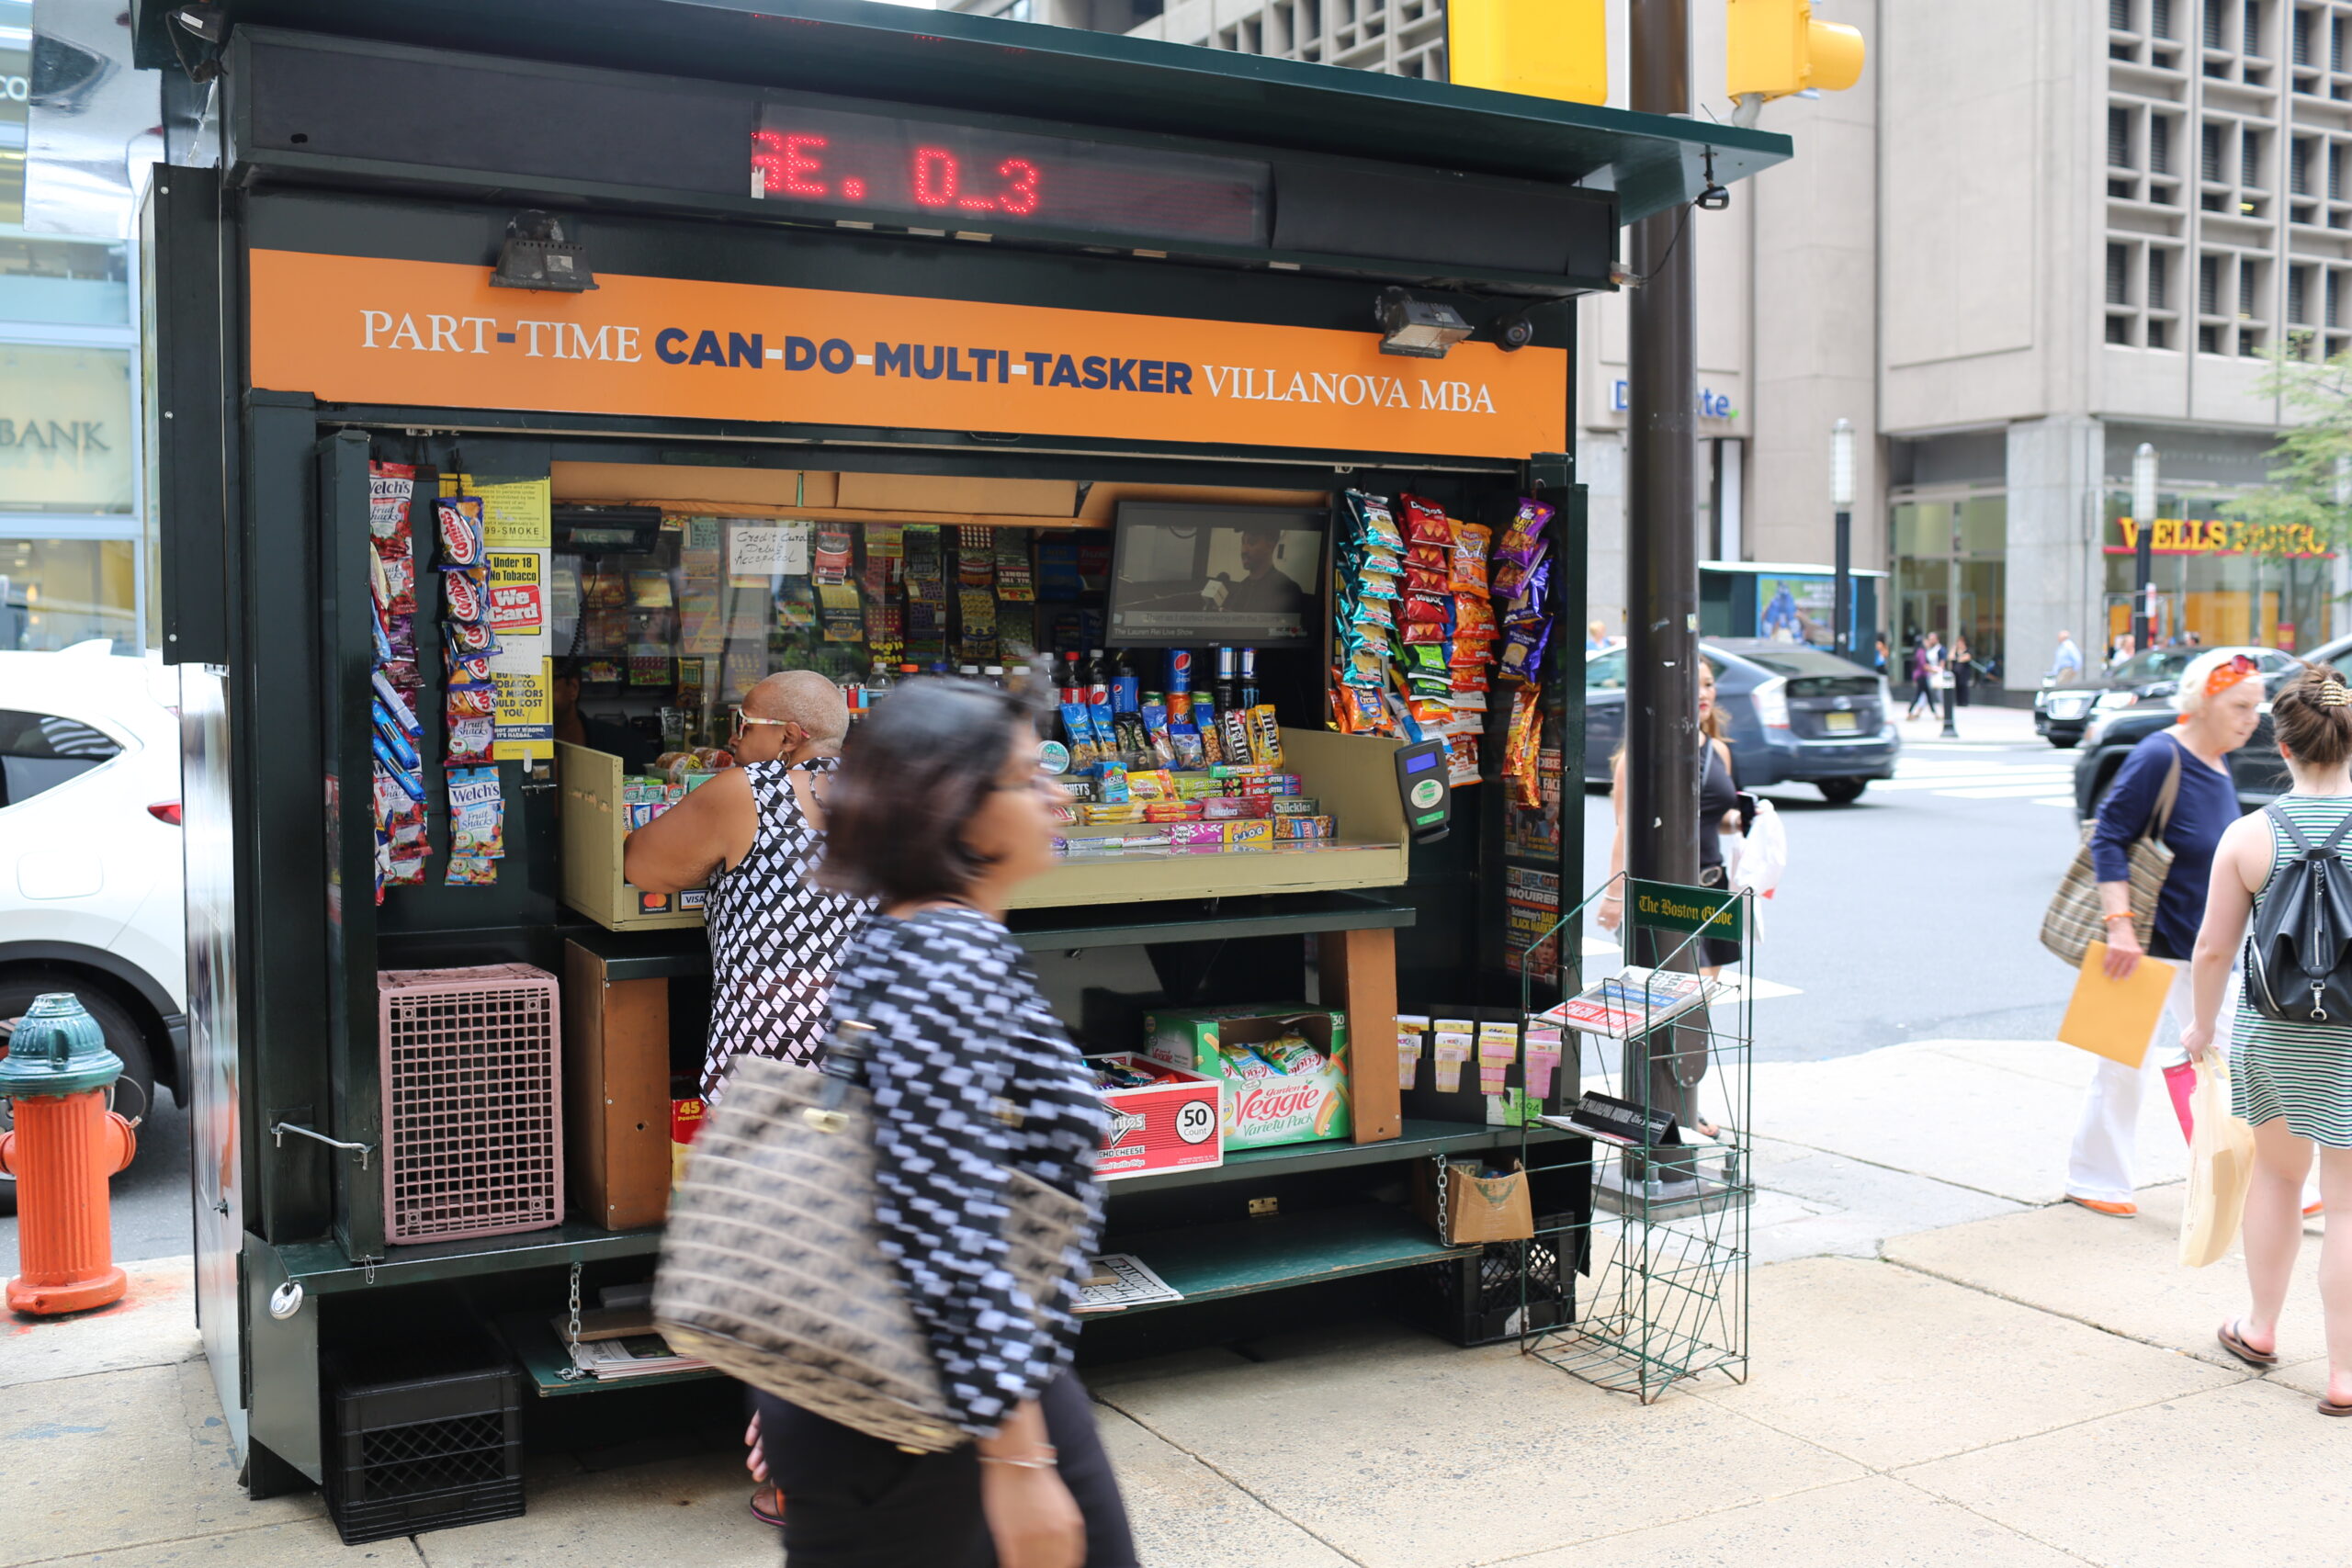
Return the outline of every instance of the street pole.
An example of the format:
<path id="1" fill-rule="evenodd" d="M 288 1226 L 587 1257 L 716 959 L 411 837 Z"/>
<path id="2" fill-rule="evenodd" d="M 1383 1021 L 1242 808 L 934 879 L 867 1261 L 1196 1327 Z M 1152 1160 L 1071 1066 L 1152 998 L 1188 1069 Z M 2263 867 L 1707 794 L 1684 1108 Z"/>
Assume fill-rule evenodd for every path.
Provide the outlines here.
<path id="1" fill-rule="evenodd" d="M 1851 513 L 1855 492 L 1853 428 L 1849 420 L 1840 417 L 1832 427 L 1831 497 L 1834 515 L 1834 618 L 1833 650 L 1840 656 L 1850 657 L 1853 651 L 1850 545 Z"/>
<path id="2" fill-rule="evenodd" d="M 2141 443 L 2133 458 L 2132 512 L 2135 526 L 2134 607 L 2138 630 L 2137 651 L 2143 651 L 2154 646 L 2155 638 L 2155 607 L 2153 580 L 2153 535 L 2157 507 L 2158 456 L 2152 444 Z"/>
<path id="3" fill-rule="evenodd" d="M 1642 281 L 1629 299 L 1629 446 L 1626 558 L 1628 649 L 1624 761 L 1625 866 L 1630 876 L 1689 886 L 1698 884 L 1698 818 L 1702 754 L 1696 712 L 1698 590 L 1695 492 L 1696 409 L 1693 252 L 1687 206 L 1645 217 L 1633 229 L 1629 263 Z M 1687 0 L 1630 0 L 1631 107 L 1635 112 L 1685 116 L 1690 110 Z M 1704 1034 L 1675 1028 L 1627 1050 L 1627 1094 L 1643 1082 L 1649 1105 L 1689 1122 L 1696 1105 L 1691 1088 L 1704 1070 Z M 1627 960 L 1652 966 L 1681 942 L 1679 934 L 1636 930 L 1628 898 L 1625 929 Z M 1695 967 L 1687 947 L 1675 966 Z"/>

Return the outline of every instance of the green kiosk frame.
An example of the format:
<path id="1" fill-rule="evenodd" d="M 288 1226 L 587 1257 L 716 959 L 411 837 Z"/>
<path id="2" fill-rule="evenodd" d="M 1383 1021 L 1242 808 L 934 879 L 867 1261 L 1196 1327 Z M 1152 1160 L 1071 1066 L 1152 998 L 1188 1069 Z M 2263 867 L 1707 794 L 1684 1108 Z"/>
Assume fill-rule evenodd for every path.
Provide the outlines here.
<path id="1" fill-rule="evenodd" d="M 1580 753 L 1585 502 L 1572 464 L 1575 297 L 1613 288 L 1619 227 L 1789 157 L 1784 136 L 1242 55 L 849 0 L 133 0 L 139 64 L 164 71 L 167 150 L 141 214 L 165 657 L 182 672 L 198 1315 L 248 1489 L 258 1495 L 322 1481 L 324 1371 L 343 1348 L 419 1332 L 442 1311 L 542 1325 L 580 1282 L 642 1278 L 661 1238 L 615 1151 L 647 1134 L 621 1103 L 699 1051 L 693 1010 L 708 956 L 694 922 L 591 919 L 563 786 L 546 761 L 501 761 L 509 849 L 495 886 L 443 886 L 448 825 L 435 792 L 427 883 L 371 900 L 369 465 L 413 465 L 421 563 L 440 475 L 548 481 L 555 500 L 749 516 L 1090 529 L 1106 495 L 1248 498 L 1411 491 L 1491 523 L 1527 495 L 1554 505 L 1553 642 L 1542 672 L 1547 751 Z M 1448 838 L 1408 847 L 1379 819 L 1390 741 L 1329 735 L 1313 693 L 1282 715 L 1373 842 L 1232 870 L 1229 884 L 1077 867 L 1013 921 L 1044 972 L 1091 977 L 1081 1032 L 1100 1044 L 1153 1002 L 1309 996 L 1355 1021 L 1354 1137 L 1258 1150 L 1114 1185 L 1109 1240 L 1183 1282 L 1184 1304 L 1090 1325 L 1089 1356 L 1216 1337 L 1408 1280 L 1464 1343 L 1515 1335 L 1525 1249 L 1445 1246 L 1404 1202 L 1430 1157 L 1519 1146 L 1520 1134 L 1378 1070 L 1397 1010 L 1517 1018 L 1510 897 L 1576 897 L 1583 852 L 1578 790 L 1552 765 L 1549 816 L 1509 821 L 1498 703 L 1477 786 L 1460 789 Z M 609 1074 L 566 1108 L 571 1217 L 523 1233 L 397 1245 L 387 1240 L 378 974 L 492 961 L 529 964 L 563 980 L 565 1071 Z M 594 292 L 483 291 L 526 212 L 552 214 L 600 286 Z M 1380 355 L 1386 289 L 1457 310 L 1475 332 L 1444 360 Z M 561 1380 L 528 1334 L 509 1342 L 540 1393 L 658 1402 L 665 1391 Z M 1107 385 L 1049 385 L 1063 344 L 1100 342 Z M 1580 1209 L 1587 1195 L 1562 1182 L 1537 1207 Z M 1551 1259 L 1565 1315 L 1577 1259 Z M 918 378 L 884 373 L 912 341 Z M 1576 1094 L 1573 1053 L 1553 1097 Z"/>

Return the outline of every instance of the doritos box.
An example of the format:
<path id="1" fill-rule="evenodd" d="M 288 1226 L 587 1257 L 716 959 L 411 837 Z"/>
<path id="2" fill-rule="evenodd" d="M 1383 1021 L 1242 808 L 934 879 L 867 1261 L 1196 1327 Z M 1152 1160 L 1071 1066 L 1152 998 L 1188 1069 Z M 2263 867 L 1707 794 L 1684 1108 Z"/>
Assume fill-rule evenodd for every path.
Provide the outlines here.
<path id="1" fill-rule="evenodd" d="M 1103 1180 L 1175 1169 L 1215 1167 L 1222 1165 L 1221 1095 L 1218 1082 L 1178 1066 L 1147 1061 L 1125 1052 L 1087 1058 L 1089 1068 L 1117 1068 L 1152 1073 L 1163 1081 L 1135 1088 L 1103 1088 L 1099 1092 L 1113 1115 L 1095 1172 Z"/>
<path id="2" fill-rule="evenodd" d="M 1227 1151 L 1347 1137 L 1351 1133 L 1345 1014 L 1295 1005 L 1253 1006 L 1157 1011 L 1145 1019 L 1147 1054 L 1152 1060 L 1218 1078 L 1223 1083 L 1223 1145 Z"/>

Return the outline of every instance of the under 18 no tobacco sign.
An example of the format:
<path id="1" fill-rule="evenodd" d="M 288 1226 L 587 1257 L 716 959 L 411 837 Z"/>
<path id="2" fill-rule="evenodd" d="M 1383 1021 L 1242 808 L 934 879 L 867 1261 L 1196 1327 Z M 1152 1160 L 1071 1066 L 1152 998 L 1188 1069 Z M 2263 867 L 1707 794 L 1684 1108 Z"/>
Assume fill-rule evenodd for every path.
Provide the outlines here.
<path id="1" fill-rule="evenodd" d="M 1361 451 L 1510 457 L 1566 449 L 1566 352 L 1460 344 L 1442 361 L 1380 355 L 1376 333 L 737 284 L 602 274 L 596 292 L 574 295 L 491 289 L 483 266 L 255 250 L 251 258 L 252 376 L 256 388 L 310 393 L 325 401 L 531 410 L 1031 434 Z"/>

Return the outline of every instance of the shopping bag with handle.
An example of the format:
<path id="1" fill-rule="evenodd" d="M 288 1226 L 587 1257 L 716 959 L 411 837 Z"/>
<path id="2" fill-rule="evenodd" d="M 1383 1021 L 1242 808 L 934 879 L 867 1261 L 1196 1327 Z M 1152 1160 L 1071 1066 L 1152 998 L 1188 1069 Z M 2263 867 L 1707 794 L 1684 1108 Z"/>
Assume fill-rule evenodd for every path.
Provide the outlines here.
<path id="1" fill-rule="evenodd" d="M 2197 1068 L 2190 1107 L 2192 1122 L 2188 1179 L 2179 1241 L 2179 1262 L 2186 1267 L 2203 1268 L 2224 1257 L 2236 1238 L 2254 1170 L 2255 1139 L 2251 1126 L 2232 1115 L 2225 1062 L 2211 1054 Z"/>

